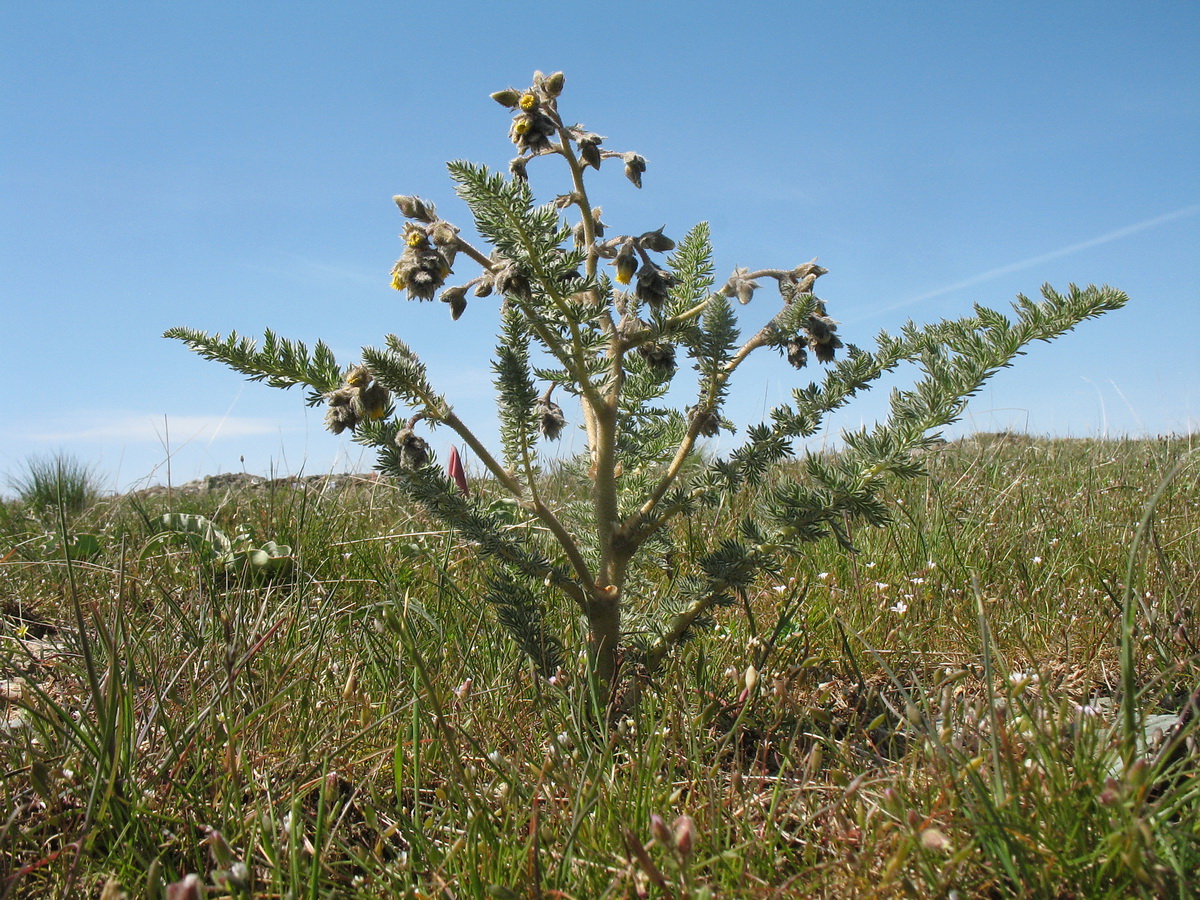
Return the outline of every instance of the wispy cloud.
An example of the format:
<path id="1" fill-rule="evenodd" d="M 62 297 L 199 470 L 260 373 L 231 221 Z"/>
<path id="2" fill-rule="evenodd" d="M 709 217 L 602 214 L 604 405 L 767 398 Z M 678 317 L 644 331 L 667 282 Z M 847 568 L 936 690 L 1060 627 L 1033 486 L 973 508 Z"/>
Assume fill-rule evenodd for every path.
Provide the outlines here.
<path id="1" fill-rule="evenodd" d="M 931 291 L 871 310 L 871 315 L 890 311 L 912 305 L 988 281 L 1018 271 L 1026 269 L 1088 249 L 1115 241 L 1169 222 L 1200 213 L 1200 204 L 1195 204 L 1111 231 L 1093 238 L 989 270 L 971 277 Z"/>
<path id="2" fill-rule="evenodd" d="M 23 434 L 26 440 L 52 442 L 78 442 L 118 440 L 125 444 L 149 443 L 178 445 L 202 439 L 208 443 L 220 439 L 277 434 L 283 430 L 278 420 L 244 417 L 195 415 L 165 416 L 158 414 L 122 412 L 111 415 L 92 413 L 66 421 L 61 419 L 51 428 Z"/>

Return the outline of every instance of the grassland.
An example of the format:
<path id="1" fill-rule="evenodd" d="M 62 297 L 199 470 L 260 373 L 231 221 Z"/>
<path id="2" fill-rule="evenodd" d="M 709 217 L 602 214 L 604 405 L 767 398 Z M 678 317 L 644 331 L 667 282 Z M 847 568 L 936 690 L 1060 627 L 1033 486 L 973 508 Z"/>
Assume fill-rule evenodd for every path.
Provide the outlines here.
<path id="1" fill-rule="evenodd" d="M 1193 897 L 1200 863 L 1200 759 L 1193 705 L 1200 680 L 1200 462 L 1188 437 L 1145 441 L 1048 440 L 997 434 L 951 444 L 926 459 L 933 477 L 897 488 L 893 528 L 853 533 L 857 555 L 820 543 L 741 609 L 724 610 L 716 633 L 684 646 L 632 715 L 610 731 L 600 727 L 579 667 L 548 683 L 535 677 L 480 599 L 482 572 L 475 552 L 410 509 L 384 481 L 266 483 L 99 499 L 73 515 L 9 503 L 0 512 L 0 653 L 6 702 L 2 748 L 4 819 L 0 826 L 0 897 L 160 897 L 190 872 L 216 897 L 1133 897 Z M 199 515 L 248 546 L 290 548 L 290 565 L 257 571 L 216 553 L 202 531 L 167 541 L 151 527 L 163 514 Z M 718 529 L 723 518 L 683 522 L 676 538 L 686 549 L 690 529 Z M 693 831 L 679 844 L 670 825 L 686 815 Z"/>

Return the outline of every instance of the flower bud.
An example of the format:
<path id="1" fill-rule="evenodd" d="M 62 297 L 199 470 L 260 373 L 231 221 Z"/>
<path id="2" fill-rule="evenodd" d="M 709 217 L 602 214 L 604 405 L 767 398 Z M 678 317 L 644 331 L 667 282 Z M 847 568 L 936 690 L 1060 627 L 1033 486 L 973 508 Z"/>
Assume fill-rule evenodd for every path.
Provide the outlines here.
<path id="1" fill-rule="evenodd" d="M 546 77 L 541 86 L 548 97 L 555 98 L 561 94 L 565 83 L 565 74 L 561 71 L 557 71 Z"/>
<path id="2" fill-rule="evenodd" d="M 663 234 L 666 225 L 655 231 L 647 232 L 640 236 L 637 240 L 639 246 L 646 250 L 656 252 L 667 252 L 675 249 L 675 242 Z"/>
<path id="3" fill-rule="evenodd" d="M 527 166 L 527 161 L 525 157 L 517 157 L 510 161 L 509 168 L 510 173 L 516 180 L 524 181 L 528 181 Z"/>
<path id="4" fill-rule="evenodd" d="M 428 204 L 415 196 L 397 195 L 393 198 L 403 215 L 407 218 L 429 223 L 435 221 L 434 208 L 432 204 Z"/>
<path id="5" fill-rule="evenodd" d="M 371 380 L 371 376 L 368 368 L 364 365 L 356 365 L 347 371 L 344 380 L 346 384 L 352 387 L 359 388 L 365 387 Z"/>
<path id="6" fill-rule="evenodd" d="M 601 164 L 602 158 L 600 146 L 604 138 L 596 133 L 585 132 L 576 135 L 576 141 L 581 156 L 587 164 L 598 170 Z"/>
<path id="7" fill-rule="evenodd" d="M 385 417 L 390 398 L 390 394 L 379 382 L 375 381 L 360 390 L 359 399 L 364 417 L 373 420 Z"/>
<path id="8" fill-rule="evenodd" d="M 692 818 L 686 814 L 678 816 L 673 824 L 674 836 L 674 844 L 682 857 L 689 857 L 694 849 L 695 835 L 695 827 Z"/>
<path id="9" fill-rule="evenodd" d="M 759 680 L 759 673 L 757 668 L 751 663 L 745 671 L 744 679 L 746 691 L 753 692 Z"/>
<path id="10" fill-rule="evenodd" d="M 166 892 L 167 900 L 200 900 L 204 892 L 203 883 L 195 873 L 187 875 L 180 881 L 167 885 Z"/>
<path id="11" fill-rule="evenodd" d="M 217 865 L 223 868 L 228 868 L 233 862 L 233 850 L 219 830 L 209 828 L 207 839 L 213 858 Z"/>
<path id="12" fill-rule="evenodd" d="M 653 838 L 660 844 L 664 846 L 670 847 L 674 846 L 674 834 L 668 827 L 662 817 L 656 813 L 652 813 L 650 817 L 650 831 Z"/>
<path id="13" fill-rule="evenodd" d="M 444 289 L 440 296 L 441 301 L 450 305 L 453 320 L 458 320 L 466 309 L 467 303 L 466 297 L 467 287 L 465 286 L 456 286 Z"/>
<path id="14" fill-rule="evenodd" d="M 749 277 L 751 271 L 743 266 L 735 269 L 727 282 L 721 290 L 725 297 L 737 297 L 739 303 L 745 305 L 752 299 L 754 291 L 759 287 L 758 283 Z"/>
<path id="15" fill-rule="evenodd" d="M 628 240 L 623 243 L 614 260 L 613 264 L 616 269 L 616 281 L 624 286 L 629 284 L 639 265 L 632 240 Z"/>
<path id="16" fill-rule="evenodd" d="M 922 829 L 920 836 L 921 845 L 926 849 L 934 851 L 949 852 L 951 849 L 950 841 L 942 831 L 933 827 Z"/>
<path id="17" fill-rule="evenodd" d="M 501 105 L 507 108 L 513 108 L 517 106 L 522 96 L 520 92 L 510 88 L 490 94 L 492 99 Z"/>
<path id="18" fill-rule="evenodd" d="M 646 160 L 641 156 L 635 153 L 625 153 L 623 157 L 625 164 L 625 175 L 639 190 L 642 186 L 641 175 L 645 172 L 647 167 Z"/>
<path id="19" fill-rule="evenodd" d="M 448 222 L 440 220 L 433 224 L 431 231 L 431 236 L 434 243 L 442 248 L 452 248 L 457 246 L 457 236 L 459 229 Z"/>

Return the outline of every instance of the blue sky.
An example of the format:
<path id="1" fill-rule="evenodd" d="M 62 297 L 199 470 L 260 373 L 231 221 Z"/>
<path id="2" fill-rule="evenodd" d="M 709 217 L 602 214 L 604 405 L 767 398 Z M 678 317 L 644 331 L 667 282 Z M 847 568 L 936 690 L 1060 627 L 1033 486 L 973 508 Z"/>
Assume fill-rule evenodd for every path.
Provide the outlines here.
<path id="1" fill-rule="evenodd" d="M 449 158 L 506 166 L 508 117 L 488 93 L 526 85 L 534 68 L 567 72 L 562 112 L 650 161 L 641 192 L 612 168 L 600 171 L 591 189 L 614 233 L 665 228 L 678 238 L 700 219 L 711 222 L 721 278 L 735 266 L 790 267 L 816 256 L 830 271 L 818 285 L 845 339 L 867 346 L 878 329 L 966 314 L 974 302 L 1003 307 L 1019 292 L 1035 296 L 1041 284 L 1110 283 L 1130 294 L 1130 305 L 1030 354 L 984 389 L 955 433 L 1008 428 L 1075 436 L 1189 432 L 1200 419 L 1200 3 L 711 3 L 599 4 L 521 3 L 43 3 L 0 5 L 0 72 L 8 88 L 0 105 L 0 361 L 10 386 L 1 399 L 0 474 L 19 471 L 27 458 L 64 451 L 92 464 L 113 488 L 170 478 L 177 483 L 217 471 L 318 472 L 370 465 L 357 446 L 326 433 L 299 393 L 258 386 L 159 337 L 170 325 L 327 341 L 345 363 L 392 331 L 416 347 L 463 418 L 494 431 L 489 365 L 497 308 L 480 300 L 455 324 L 442 303 L 410 304 L 387 286 L 402 222 L 391 195 L 418 193 L 454 222 L 469 224 L 443 168 Z M 745 425 L 810 377 L 766 356 L 745 370 L 729 411 Z M 883 412 L 886 391 L 872 392 L 830 427 L 871 421 Z M 553 165 L 535 166 L 532 185 L 546 200 L 565 189 Z M 749 332 L 775 312 L 767 290 L 741 313 Z"/>

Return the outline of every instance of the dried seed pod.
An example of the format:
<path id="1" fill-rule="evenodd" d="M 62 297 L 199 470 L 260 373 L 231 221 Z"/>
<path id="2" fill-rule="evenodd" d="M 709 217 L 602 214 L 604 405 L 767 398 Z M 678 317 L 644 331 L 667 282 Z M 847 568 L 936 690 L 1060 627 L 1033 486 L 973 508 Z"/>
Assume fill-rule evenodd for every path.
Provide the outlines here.
<path id="1" fill-rule="evenodd" d="M 819 315 L 812 315 L 805 327 L 809 348 L 821 363 L 829 363 L 835 359 L 835 351 L 843 346 L 842 342 L 836 333 L 836 323 L 827 316 Z"/>
<path id="2" fill-rule="evenodd" d="M 786 345 L 786 358 L 789 364 L 798 369 L 804 368 L 807 363 L 807 353 L 805 349 L 805 343 L 800 337 L 796 336 L 789 339 Z"/>
<path id="3" fill-rule="evenodd" d="M 673 274 L 662 269 L 655 265 L 649 263 L 642 266 L 637 275 L 637 283 L 635 292 L 639 299 L 651 306 L 659 306 L 668 299 L 670 289 L 675 285 L 677 280 Z"/>
<path id="4" fill-rule="evenodd" d="M 699 421 L 698 434 L 707 437 L 714 437 L 719 433 L 721 424 L 719 416 L 711 410 L 704 410 L 697 406 L 688 407 L 687 412 L 689 423 L 694 424 Z"/>
<path id="5" fill-rule="evenodd" d="M 400 452 L 402 465 L 406 468 L 419 468 L 429 462 L 429 447 L 426 441 L 415 433 L 411 428 L 405 428 L 397 432 L 394 440 Z"/>
<path id="6" fill-rule="evenodd" d="M 637 346 L 637 352 L 646 362 L 649 368 L 660 373 L 670 373 L 676 370 L 676 358 L 675 345 L 668 343 L 648 343 Z"/>
<path id="7" fill-rule="evenodd" d="M 566 423 L 565 417 L 562 408 L 547 397 L 538 398 L 536 410 L 539 418 L 538 428 L 542 436 L 549 440 L 558 440 Z"/>

